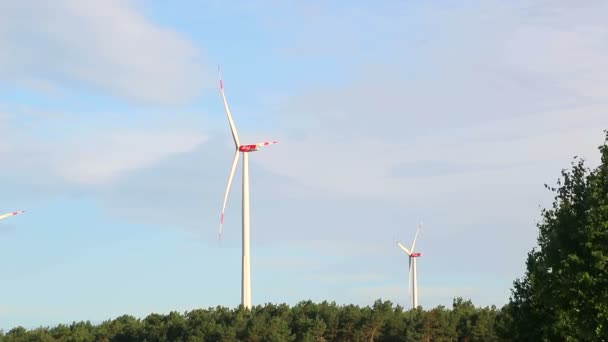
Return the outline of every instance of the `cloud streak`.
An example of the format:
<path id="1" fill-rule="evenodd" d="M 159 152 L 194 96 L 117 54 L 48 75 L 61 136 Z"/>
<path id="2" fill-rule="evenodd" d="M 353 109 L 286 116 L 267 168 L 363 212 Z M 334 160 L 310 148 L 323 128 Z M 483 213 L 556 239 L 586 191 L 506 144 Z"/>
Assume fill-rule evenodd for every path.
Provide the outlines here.
<path id="1" fill-rule="evenodd" d="M 154 24 L 137 10 L 133 1 L 112 0 L 83 2 L 70 0 L 60 0 L 49 4 L 41 4 L 35 1 L 3 2 L 0 6 L 0 34 L 3 38 L 3 53 L 0 57 L 0 80 L 18 82 L 38 91 L 66 87 L 72 88 L 87 87 L 123 99 L 140 103 L 173 104 L 191 100 L 198 95 L 202 86 L 207 84 L 208 76 L 202 67 L 203 56 L 197 47 L 174 30 Z"/>
<path id="2" fill-rule="evenodd" d="M 61 176 L 68 180 L 84 185 L 93 185 L 100 186 L 116 180 L 122 174 L 138 169 L 152 166 L 161 160 L 170 156 L 189 152 L 206 141 L 206 137 L 198 133 L 176 132 L 152 132 L 148 131 L 142 132 L 114 132 L 92 136 L 75 138 L 81 144 L 70 144 L 61 150 L 67 151 L 56 156 L 56 160 L 52 162 Z"/>

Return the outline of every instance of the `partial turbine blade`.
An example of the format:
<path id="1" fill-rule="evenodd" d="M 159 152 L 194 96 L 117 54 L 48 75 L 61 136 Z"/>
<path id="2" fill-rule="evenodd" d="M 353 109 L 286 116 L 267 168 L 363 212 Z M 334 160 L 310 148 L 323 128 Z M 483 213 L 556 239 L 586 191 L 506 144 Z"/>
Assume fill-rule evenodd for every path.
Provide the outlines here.
<path id="1" fill-rule="evenodd" d="M 240 154 L 241 153 L 237 150 L 235 153 L 230 173 L 226 190 L 220 219 L 219 234 L 218 239 L 221 239 L 223 221 L 224 219 L 224 213 L 226 206 L 231 186 L 236 170 Z"/>
<path id="2" fill-rule="evenodd" d="M 272 145 L 278 143 L 278 141 L 266 141 L 262 142 L 255 144 L 256 146 L 261 147 Z"/>
<path id="3" fill-rule="evenodd" d="M 22 211 L 18 211 L 1 215 L 0 216 L 0 220 L 6 219 L 6 218 L 17 215 L 21 214 L 25 212 L 24 210 L 20 210 Z"/>
<path id="4" fill-rule="evenodd" d="M 414 252 L 414 250 L 417 239 L 421 226 L 421 224 L 417 226 L 416 235 L 415 233 L 415 238 L 414 238 L 412 246 L 411 251 Z"/>
<path id="5" fill-rule="evenodd" d="M 237 149 L 240 145 L 238 134 L 234 121 L 231 114 L 225 94 L 223 83 L 220 70 L 220 66 L 218 64 L 218 71 L 220 86 L 221 93 L 223 100 L 228 119 L 230 126 L 234 142 Z"/>
<path id="6" fill-rule="evenodd" d="M 409 256 L 411 254 L 409 250 L 399 242 L 397 241 L 395 241 L 400 248 Z"/>

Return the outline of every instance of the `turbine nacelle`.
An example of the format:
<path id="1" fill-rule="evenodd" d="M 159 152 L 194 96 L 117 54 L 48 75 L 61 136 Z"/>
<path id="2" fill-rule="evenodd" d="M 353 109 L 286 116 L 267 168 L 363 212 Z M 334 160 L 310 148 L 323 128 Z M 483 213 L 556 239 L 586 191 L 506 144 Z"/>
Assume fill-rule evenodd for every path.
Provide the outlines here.
<path id="1" fill-rule="evenodd" d="M 277 141 L 267 141 L 261 142 L 262 143 L 242 145 L 238 146 L 238 151 L 243 152 L 253 152 L 258 151 L 261 147 L 266 146 L 272 145 L 277 143 Z"/>
<path id="2" fill-rule="evenodd" d="M 258 149 L 260 148 L 256 145 L 254 144 L 252 145 L 242 145 L 238 148 L 240 152 L 252 152 L 260 150 Z"/>
<path id="3" fill-rule="evenodd" d="M 416 253 L 412 253 L 411 252 L 410 257 L 420 257 L 421 255 L 421 253 L 417 252 Z"/>

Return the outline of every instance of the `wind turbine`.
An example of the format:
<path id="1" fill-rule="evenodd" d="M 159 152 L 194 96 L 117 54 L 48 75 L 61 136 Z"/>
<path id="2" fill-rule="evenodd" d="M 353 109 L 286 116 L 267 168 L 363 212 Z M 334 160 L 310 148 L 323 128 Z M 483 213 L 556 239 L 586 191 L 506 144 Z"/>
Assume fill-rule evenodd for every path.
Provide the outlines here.
<path id="1" fill-rule="evenodd" d="M 262 147 L 277 143 L 277 141 L 266 141 L 261 143 L 241 145 L 239 140 L 238 133 L 231 114 L 225 94 L 220 69 L 218 65 L 218 73 L 221 93 L 235 146 L 235 153 L 228 181 L 220 219 L 219 234 L 219 239 L 221 239 L 223 221 L 226 205 L 232 182 L 241 153 L 243 154 L 242 203 L 242 277 L 241 300 L 242 305 L 247 309 L 251 309 L 252 304 L 251 291 L 251 275 L 250 252 L 250 222 L 249 187 L 249 153 L 257 151 Z"/>
<path id="2" fill-rule="evenodd" d="M 418 299 L 417 276 L 417 258 L 421 256 L 421 253 L 415 251 L 415 247 L 417 239 L 422 223 L 417 226 L 416 232 L 411 249 L 408 250 L 406 247 L 396 240 L 395 241 L 400 248 L 407 254 L 409 258 L 408 273 L 408 294 L 411 294 L 411 290 L 413 289 L 413 307 L 414 309 L 418 307 Z"/>
<path id="3" fill-rule="evenodd" d="M 0 216 L 0 221 L 5 219 L 9 217 L 21 214 L 25 212 L 24 210 L 20 210 L 22 211 L 18 211 L 1 215 Z"/>

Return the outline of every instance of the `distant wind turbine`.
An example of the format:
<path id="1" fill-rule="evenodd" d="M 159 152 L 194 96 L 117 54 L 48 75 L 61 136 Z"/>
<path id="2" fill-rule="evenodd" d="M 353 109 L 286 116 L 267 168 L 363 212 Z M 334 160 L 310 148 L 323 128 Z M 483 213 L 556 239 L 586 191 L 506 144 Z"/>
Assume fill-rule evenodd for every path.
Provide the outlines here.
<path id="1" fill-rule="evenodd" d="M 25 212 L 24 210 L 20 210 L 22 211 L 18 211 L 1 215 L 0 216 L 0 221 L 5 219 L 9 217 L 21 214 Z"/>
<path id="2" fill-rule="evenodd" d="M 219 234 L 219 238 L 221 239 L 223 221 L 224 219 L 224 213 L 231 185 L 241 153 L 243 154 L 242 205 L 242 284 L 241 299 L 242 305 L 246 308 L 251 309 L 252 304 L 251 291 L 251 275 L 250 252 L 250 220 L 249 189 L 249 152 L 258 151 L 261 147 L 271 145 L 277 143 L 276 141 L 267 141 L 255 144 L 240 145 L 238 133 L 231 114 L 225 94 L 220 69 L 218 65 L 218 71 L 221 93 L 236 149 L 228 181 L 220 219 Z"/>
<path id="3" fill-rule="evenodd" d="M 422 223 L 417 226 L 416 232 L 411 249 L 408 250 L 406 247 L 396 240 L 397 245 L 407 254 L 409 258 L 408 273 L 408 293 L 412 294 L 410 293 L 413 288 L 413 307 L 414 309 L 418 307 L 418 298 L 417 275 L 417 258 L 421 256 L 421 253 L 415 251 L 415 247 L 417 239 Z"/>

